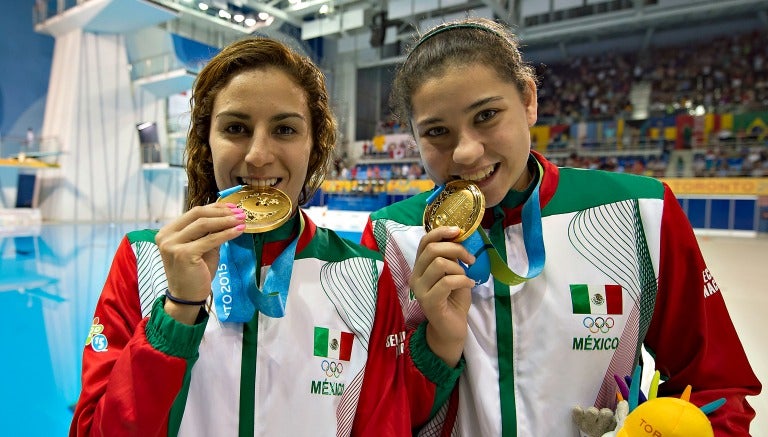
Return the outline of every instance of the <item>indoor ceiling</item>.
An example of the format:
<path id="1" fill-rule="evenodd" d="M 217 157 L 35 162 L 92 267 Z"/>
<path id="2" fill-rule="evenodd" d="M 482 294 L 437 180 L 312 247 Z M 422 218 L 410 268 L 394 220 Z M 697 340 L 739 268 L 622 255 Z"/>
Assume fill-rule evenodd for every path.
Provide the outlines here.
<path id="1" fill-rule="evenodd" d="M 168 31 L 214 46 L 222 46 L 247 34 L 286 35 L 303 43 L 321 37 L 339 40 L 354 38 L 364 39 L 364 44 L 355 43 L 355 50 L 370 44 L 377 47 L 370 35 L 377 29 L 386 36 L 379 44 L 410 40 L 417 31 L 438 21 L 470 15 L 497 18 L 514 25 L 521 40 L 528 47 L 555 47 L 598 39 L 607 36 L 645 32 L 649 41 L 654 32 L 677 27 L 690 26 L 696 23 L 717 24 L 728 19 L 747 16 L 768 28 L 768 3 L 764 0 L 471 0 L 391 0 L 383 1 L 361 0 L 91 0 L 79 5 L 94 11 L 90 14 L 79 13 L 77 17 L 99 17 L 100 28 L 91 30 L 102 32 L 123 32 L 128 24 L 151 25 L 153 19 Z M 53 34 L 84 23 L 68 23 L 65 12 L 46 22 L 47 32 Z M 144 21 L 134 19 L 138 16 L 147 17 Z"/>
<path id="2" fill-rule="evenodd" d="M 652 32 L 661 28 L 707 20 L 720 20 L 746 14 L 759 17 L 767 26 L 766 13 L 768 9 L 765 0 L 608 0 L 557 0 L 553 2 L 540 0 L 395 0 L 381 1 L 359 0 L 148 0 L 178 12 L 178 27 L 194 25 L 198 29 L 231 33 L 246 33 L 263 32 L 269 29 L 293 29 L 296 37 L 305 40 L 317 37 L 341 38 L 362 33 L 370 33 L 382 17 L 384 26 L 397 34 L 398 39 L 410 38 L 423 21 L 474 14 L 480 9 L 485 14 L 514 24 L 521 39 L 528 45 L 547 45 L 623 32 Z M 576 4 L 558 11 L 546 10 L 553 5 L 561 5 Z M 254 18 L 249 27 L 245 25 L 248 18 Z M 201 11 L 201 4 L 208 9 Z"/>

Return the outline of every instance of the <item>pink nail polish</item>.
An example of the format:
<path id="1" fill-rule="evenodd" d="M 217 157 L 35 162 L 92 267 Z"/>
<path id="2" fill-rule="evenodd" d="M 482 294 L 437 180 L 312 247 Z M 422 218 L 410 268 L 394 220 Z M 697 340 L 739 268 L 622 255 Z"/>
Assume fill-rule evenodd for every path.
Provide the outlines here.
<path id="1" fill-rule="evenodd" d="M 245 229 L 246 225 L 244 224 L 239 224 L 241 225 L 238 225 L 234 228 L 238 231 L 241 231 Z"/>
<path id="2" fill-rule="evenodd" d="M 235 208 L 238 206 L 235 204 L 231 203 L 227 203 L 225 204 L 228 208 L 233 209 L 231 208 Z"/>
<path id="3" fill-rule="evenodd" d="M 244 220 L 246 218 L 246 214 L 244 213 L 237 213 L 239 214 L 235 214 L 235 217 L 240 220 Z"/>
<path id="4" fill-rule="evenodd" d="M 244 210 L 239 208 L 234 207 L 236 208 L 231 208 L 231 212 L 234 214 L 237 214 L 244 213 Z"/>

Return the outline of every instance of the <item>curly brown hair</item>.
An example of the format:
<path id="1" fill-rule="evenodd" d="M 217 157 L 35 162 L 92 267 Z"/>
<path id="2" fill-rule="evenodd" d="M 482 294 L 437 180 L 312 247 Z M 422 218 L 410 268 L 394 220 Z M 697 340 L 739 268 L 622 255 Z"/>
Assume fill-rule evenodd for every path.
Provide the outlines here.
<path id="1" fill-rule="evenodd" d="M 485 65 L 493 68 L 502 79 L 516 86 L 524 100 L 530 97 L 531 90 L 528 84 L 537 82 L 534 69 L 523 61 L 516 36 L 504 25 L 486 18 L 467 18 L 462 20 L 443 23 L 436 26 L 416 40 L 405 61 L 397 70 L 390 95 L 390 107 L 402 124 L 409 125 L 412 114 L 412 95 L 426 80 L 442 75 L 446 68 L 474 64 Z"/>
<path id="2" fill-rule="evenodd" d="M 298 200 L 298 205 L 304 205 L 310 200 L 325 178 L 331 162 L 337 134 L 337 125 L 331 109 L 323 73 L 311 60 L 297 53 L 278 41 L 260 37 L 250 37 L 228 45 L 209 61 L 196 78 L 190 99 L 191 115 L 191 125 L 187 136 L 186 153 L 186 168 L 188 179 L 188 209 L 210 203 L 216 199 L 219 189 L 216 185 L 209 137 L 211 126 L 211 118 L 214 102 L 219 93 L 235 75 L 247 70 L 277 67 L 290 76 L 306 93 L 310 113 L 313 144 L 303 188 Z"/>

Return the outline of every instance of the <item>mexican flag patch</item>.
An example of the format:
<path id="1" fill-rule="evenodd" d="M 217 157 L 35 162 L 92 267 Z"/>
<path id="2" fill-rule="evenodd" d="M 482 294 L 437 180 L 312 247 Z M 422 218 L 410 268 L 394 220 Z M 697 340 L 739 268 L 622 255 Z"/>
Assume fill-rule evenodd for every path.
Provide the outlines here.
<path id="1" fill-rule="evenodd" d="M 350 360 L 354 336 L 352 333 L 323 327 L 314 327 L 314 356 L 331 358 L 346 361 Z"/>
<path id="2" fill-rule="evenodd" d="M 623 314 L 623 295 L 621 286 L 615 284 L 599 285 L 577 284 L 570 284 L 570 288 L 573 312 L 575 314 Z"/>

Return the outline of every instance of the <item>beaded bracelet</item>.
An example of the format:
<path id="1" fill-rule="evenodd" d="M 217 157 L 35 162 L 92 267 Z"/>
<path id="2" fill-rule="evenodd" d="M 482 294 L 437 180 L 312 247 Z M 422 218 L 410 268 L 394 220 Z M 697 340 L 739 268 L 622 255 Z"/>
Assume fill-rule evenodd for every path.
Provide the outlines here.
<path id="1" fill-rule="evenodd" d="M 199 306 L 206 304 L 207 298 L 203 300 L 197 301 L 193 301 L 182 299 L 172 296 L 168 289 L 165 290 L 165 295 L 167 299 L 175 303 L 182 304 L 182 305 Z"/>

